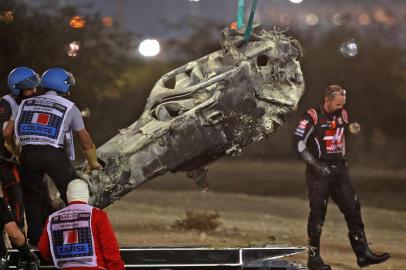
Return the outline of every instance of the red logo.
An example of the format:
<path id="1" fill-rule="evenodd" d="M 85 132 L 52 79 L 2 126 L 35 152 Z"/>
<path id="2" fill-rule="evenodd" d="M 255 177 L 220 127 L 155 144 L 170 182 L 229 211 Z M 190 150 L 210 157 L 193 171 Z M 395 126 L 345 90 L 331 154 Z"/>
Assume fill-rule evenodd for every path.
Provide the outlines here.
<path id="1" fill-rule="evenodd" d="M 78 243 L 78 231 L 76 230 L 72 230 L 70 231 L 64 231 L 63 234 L 64 241 L 63 244 L 73 244 Z"/>
<path id="2" fill-rule="evenodd" d="M 3 113 L 4 112 L 4 108 L 2 107 L 0 107 L 0 113 Z"/>
<path id="3" fill-rule="evenodd" d="M 306 127 L 309 121 L 305 120 L 301 120 L 298 127 L 300 129 L 306 129 Z"/>
<path id="4" fill-rule="evenodd" d="M 322 139 L 325 141 L 326 151 L 329 153 L 341 153 L 344 149 L 344 128 L 337 128 L 339 129 L 331 130 L 326 130 L 325 133 L 325 137 Z"/>
<path id="5" fill-rule="evenodd" d="M 316 110 L 312 108 L 313 109 L 309 109 L 307 112 L 311 117 L 313 121 L 314 125 L 316 125 L 318 120 L 318 118 Z"/>
<path id="6" fill-rule="evenodd" d="M 50 117 L 50 115 L 49 114 L 41 113 L 34 113 L 33 117 L 32 122 L 33 123 L 44 125 L 48 125 Z"/>

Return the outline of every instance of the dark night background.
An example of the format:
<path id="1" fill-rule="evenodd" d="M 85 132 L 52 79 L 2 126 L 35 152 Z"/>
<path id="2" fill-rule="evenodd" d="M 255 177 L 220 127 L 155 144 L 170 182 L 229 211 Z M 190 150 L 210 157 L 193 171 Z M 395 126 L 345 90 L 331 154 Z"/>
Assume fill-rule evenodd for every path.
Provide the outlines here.
<path id="1" fill-rule="evenodd" d="M 209 165 L 210 192 L 202 193 L 184 173 L 166 173 L 127 195 L 107 209 L 121 246 L 185 246 L 195 245 L 246 246 L 254 242 L 279 242 L 305 247 L 308 206 L 303 162 L 299 161 L 292 150 L 291 139 L 299 118 L 309 107 L 318 105 L 321 101 L 321 93 L 328 84 L 339 84 L 348 90 L 347 108 L 350 114 L 350 120 L 361 124 L 361 134 L 349 137 L 348 153 L 354 185 L 362 203 L 362 214 L 373 250 L 391 252 L 392 258 L 383 265 L 371 266 L 370 270 L 406 270 L 405 248 L 406 212 L 405 196 L 406 184 L 406 88 L 406 0 L 303 0 L 299 5 L 286 0 L 259 0 L 255 19 L 267 29 L 279 28 L 300 42 L 306 54 L 300 60 L 306 84 L 306 90 L 297 111 L 290 114 L 285 124 L 263 141 L 245 148 L 242 156 L 224 158 Z M 166 72 L 219 49 L 219 31 L 236 20 L 236 0 L 0 0 L 0 95 L 7 94 L 7 75 L 16 66 L 30 66 L 40 74 L 50 67 L 59 66 L 72 71 L 76 79 L 71 98 L 86 115 L 85 124 L 98 146 L 137 120 L 143 109 L 150 91 L 157 80 Z M 347 239 L 347 228 L 342 215 L 330 201 L 322 242 L 323 258 L 336 270 L 359 270 Z M 175 227 L 183 218 L 187 209 L 203 211 L 203 218 L 196 220 L 206 225 L 215 212 L 220 225 L 213 231 L 179 230 Z M 147 38 L 157 39 L 162 48 L 156 57 L 143 57 L 138 50 L 139 43 Z M 306 255 L 292 258 L 306 264 Z M 74 42 L 80 46 L 78 51 L 73 50 L 68 46 Z M 253 0 L 246 0 L 246 16 Z M 354 50 L 349 49 L 342 44 L 350 44 Z"/>
<path id="2" fill-rule="evenodd" d="M 72 92 L 72 98 L 81 109 L 89 109 L 92 116 L 85 121 L 98 146 L 114 135 L 119 128 L 125 127 L 136 120 L 142 111 L 149 92 L 157 79 L 169 70 L 220 48 L 218 41 L 219 30 L 236 19 L 236 1 L 225 0 L 215 1 L 116 0 L 81 1 L 77 0 L 53 1 L 40 0 L 30 1 L 1 0 L 0 5 L 0 87 L 2 95 L 7 93 L 6 78 L 12 68 L 22 65 L 32 67 L 40 74 L 50 66 L 60 66 L 73 71 L 77 84 Z M 300 115 L 310 106 L 314 106 L 320 102 L 320 93 L 329 84 L 336 83 L 345 87 L 349 92 L 347 105 L 352 121 L 360 122 L 362 129 L 361 135 L 351 137 L 349 150 L 352 162 L 392 168 L 404 167 L 406 147 L 405 139 L 406 93 L 405 46 L 406 6 L 402 0 L 327 1 L 306 0 L 299 4 L 283 0 L 259 1 L 255 19 L 268 28 L 287 29 L 287 34 L 299 40 L 306 52 L 301 61 L 306 83 L 306 90 L 298 112 L 292 113 L 280 130 L 265 141 L 247 148 L 243 158 L 256 159 L 275 159 L 282 160 L 295 158 L 289 139 Z M 145 38 L 157 38 L 161 45 L 161 52 L 156 57 L 144 58 L 137 52 L 137 45 Z M 353 39 L 358 47 L 358 54 L 351 57 L 340 52 L 340 44 Z M 83 28 L 73 28 L 68 24 L 73 16 L 82 16 L 86 24 Z M 80 48 L 76 57 L 67 56 L 68 45 L 74 41 L 79 42 Z M 251 1 L 247 1 L 247 14 Z"/>

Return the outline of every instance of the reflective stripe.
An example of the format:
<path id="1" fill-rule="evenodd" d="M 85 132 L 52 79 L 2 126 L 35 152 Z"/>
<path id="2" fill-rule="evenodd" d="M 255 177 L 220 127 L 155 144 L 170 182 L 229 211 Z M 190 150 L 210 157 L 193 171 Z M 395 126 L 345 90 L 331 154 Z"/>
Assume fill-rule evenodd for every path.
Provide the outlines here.
<path id="1" fill-rule="evenodd" d="M 68 132 L 65 135 L 65 139 L 67 143 L 69 154 L 69 159 L 71 160 L 75 160 L 75 156 L 74 143 L 72 129 L 70 128 Z"/>
<path id="2" fill-rule="evenodd" d="M 14 97 L 11 94 L 7 95 L 6 95 L 1 98 L 8 102 L 11 108 L 12 112 L 12 116 L 16 116 L 18 109 L 18 104 L 16 102 Z"/>
<path id="3" fill-rule="evenodd" d="M 306 149 L 307 147 L 306 148 L 307 141 L 309 137 L 313 132 L 314 130 L 314 126 L 312 126 L 309 130 L 305 138 L 304 139 L 299 141 L 298 144 L 298 151 L 299 153 Z M 301 150 L 301 151 L 299 150 L 300 148 Z"/>
<path id="4" fill-rule="evenodd" d="M 314 138 L 318 148 L 318 156 L 320 159 L 321 155 L 321 151 L 320 144 L 316 136 L 315 138 Z"/>

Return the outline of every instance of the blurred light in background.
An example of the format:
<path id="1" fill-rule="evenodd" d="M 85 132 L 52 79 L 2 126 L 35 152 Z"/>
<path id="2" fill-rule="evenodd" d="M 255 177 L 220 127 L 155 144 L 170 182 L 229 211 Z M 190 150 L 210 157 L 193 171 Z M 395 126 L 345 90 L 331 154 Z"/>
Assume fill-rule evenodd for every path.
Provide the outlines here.
<path id="1" fill-rule="evenodd" d="M 188 0 L 191 2 L 199 2 L 201 0 Z"/>
<path id="2" fill-rule="evenodd" d="M 85 109 L 81 111 L 81 113 L 82 117 L 87 118 L 89 118 L 91 116 L 91 112 L 89 108 L 87 106 Z"/>
<path id="3" fill-rule="evenodd" d="M 388 19 L 386 23 L 388 25 L 395 25 L 396 24 L 396 20 L 395 17 L 390 16 L 389 18 L 388 16 Z"/>
<path id="4" fill-rule="evenodd" d="M 12 22 L 14 18 L 13 12 L 11 11 L 3 11 L 1 15 L 0 16 L 0 20 L 7 24 Z"/>
<path id="5" fill-rule="evenodd" d="M 394 25 L 396 22 L 395 18 L 393 16 L 389 15 L 382 9 L 376 9 L 374 12 L 374 16 L 375 20 L 383 24 L 390 26 Z"/>
<path id="6" fill-rule="evenodd" d="M 382 23 L 386 21 L 387 17 L 387 16 L 384 10 L 382 9 L 378 9 L 374 11 L 374 16 L 375 20 Z"/>
<path id="7" fill-rule="evenodd" d="M 138 49 L 141 55 L 142 55 L 146 57 L 152 57 L 157 55 L 160 51 L 160 46 L 159 42 L 155 39 L 146 39 L 141 42 Z"/>
<path id="8" fill-rule="evenodd" d="M 345 23 L 345 19 L 343 15 L 344 14 L 339 13 L 335 13 L 337 14 L 334 14 L 332 18 L 333 24 L 337 25 L 338 26 L 343 25 Z"/>
<path id="9" fill-rule="evenodd" d="M 305 20 L 308 25 L 313 26 L 317 25 L 319 23 L 319 19 L 317 15 L 313 14 L 307 14 Z"/>
<path id="10" fill-rule="evenodd" d="M 71 18 L 69 22 L 70 26 L 75 29 L 80 29 L 85 27 L 86 26 L 86 22 L 84 18 L 80 16 L 75 16 Z"/>
<path id="11" fill-rule="evenodd" d="M 355 40 L 354 39 L 350 39 L 350 40 L 343 42 L 340 47 L 340 51 L 343 56 L 349 57 L 353 57 L 357 55 L 358 53 L 358 46 Z"/>
<path id="12" fill-rule="evenodd" d="M 303 0 L 288 0 L 291 2 L 297 4 L 301 3 Z"/>
<path id="13" fill-rule="evenodd" d="M 102 19 L 102 25 L 107 28 L 112 27 L 113 23 L 113 18 L 110 16 L 104 16 Z"/>
<path id="14" fill-rule="evenodd" d="M 370 19 L 368 15 L 364 13 L 362 15 L 361 13 L 358 17 L 358 20 L 359 24 L 363 25 L 364 26 L 369 25 L 370 23 Z"/>
<path id="15" fill-rule="evenodd" d="M 67 55 L 71 57 L 76 57 L 78 54 L 78 52 L 80 48 L 79 42 L 75 41 L 74 41 L 70 43 L 68 48 Z"/>
<path id="16" fill-rule="evenodd" d="M 289 16 L 285 14 L 281 14 L 280 17 L 280 22 L 284 25 L 289 25 L 291 24 L 291 20 L 290 16 Z"/>

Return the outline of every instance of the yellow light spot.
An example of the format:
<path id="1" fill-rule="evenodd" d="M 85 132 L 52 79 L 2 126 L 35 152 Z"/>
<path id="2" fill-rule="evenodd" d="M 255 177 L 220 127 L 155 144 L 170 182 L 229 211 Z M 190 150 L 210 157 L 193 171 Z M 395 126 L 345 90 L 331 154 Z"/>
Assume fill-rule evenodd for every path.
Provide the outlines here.
<path id="1" fill-rule="evenodd" d="M 317 25 L 319 23 L 319 19 L 317 15 L 313 14 L 307 14 L 305 20 L 308 25 L 313 26 Z"/>
<path id="2" fill-rule="evenodd" d="M 337 13 L 333 15 L 332 20 L 335 25 L 339 26 L 344 24 L 345 23 L 345 19 L 343 15 L 341 13 Z"/>

